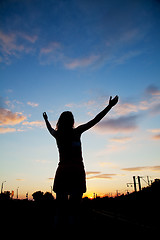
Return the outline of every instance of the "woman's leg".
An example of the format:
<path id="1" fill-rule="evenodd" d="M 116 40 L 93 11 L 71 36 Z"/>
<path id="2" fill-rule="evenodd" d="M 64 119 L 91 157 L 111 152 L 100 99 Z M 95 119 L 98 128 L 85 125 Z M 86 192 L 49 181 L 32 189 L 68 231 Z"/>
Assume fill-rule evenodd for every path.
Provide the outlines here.
<path id="1" fill-rule="evenodd" d="M 72 193 L 71 195 L 70 193 L 69 200 L 69 214 L 70 224 L 73 225 L 77 225 L 79 224 L 80 212 L 80 211 L 82 196 L 84 194 L 80 193 Z"/>
<path id="2" fill-rule="evenodd" d="M 56 193 L 56 211 L 54 221 L 56 227 L 58 226 L 65 225 L 67 212 L 67 205 L 68 195 L 64 193 L 58 192 L 60 193 Z"/>

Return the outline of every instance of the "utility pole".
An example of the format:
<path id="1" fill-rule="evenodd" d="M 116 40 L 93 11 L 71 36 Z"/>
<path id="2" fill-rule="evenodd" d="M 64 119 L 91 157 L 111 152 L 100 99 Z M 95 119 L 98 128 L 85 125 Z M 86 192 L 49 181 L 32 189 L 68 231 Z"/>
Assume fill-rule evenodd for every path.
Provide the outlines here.
<path id="1" fill-rule="evenodd" d="M 50 185 L 51 189 L 51 195 L 53 192 L 53 187 L 51 186 Z"/>
<path id="2" fill-rule="evenodd" d="M 134 175 L 133 178 L 134 188 L 135 192 L 137 192 L 136 183 L 136 177 Z"/>
<path id="3" fill-rule="evenodd" d="M 18 191 L 19 187 L 17 187 L 17 200 L 18 198 Z"/>
<path id="4" fill-rule="evenodd" d="M 150 186 L 150 183 L 149 176 L 147 176 L 148 186 Z"/>
<path id="5" fill-rule="evenodd" d="M 1 187 L 1 195 L 3 193 L 3 189 L 4 183 L 7 181 L 3 181 Z"/>
<path id="6" fill-rule="evenodd" d="M 116 190 L 116 195 L 118 198 L 119 195 L 118 190 Z"/>
<path id="7" fill-rule="evenodd" d="M 28 191 L 26 194 L 26 198 L 28 201 Z"/>
<path id="8" fill-rule="evenodd" d="M 138 176 L 138 181 L 139 187 L 139 191 L 141 191 L 141 187 L 140 176 Z"/>

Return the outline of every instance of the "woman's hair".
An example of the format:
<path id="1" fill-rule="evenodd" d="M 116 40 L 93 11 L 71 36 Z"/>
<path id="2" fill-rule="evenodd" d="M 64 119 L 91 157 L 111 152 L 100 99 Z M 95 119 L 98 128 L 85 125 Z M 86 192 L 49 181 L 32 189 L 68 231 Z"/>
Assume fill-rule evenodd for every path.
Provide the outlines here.
<path id="1" fill-rule="evenodd" d="M 58 131 L 61 130 L 59 131 L 63 130 L 61 131 L 69 130 L 74 128 L 74 118 L 72 112 L 68 111 L 64 111 L 66 112 L 63 112 L 60 116 L 56 125 L 56 128 Z"/>

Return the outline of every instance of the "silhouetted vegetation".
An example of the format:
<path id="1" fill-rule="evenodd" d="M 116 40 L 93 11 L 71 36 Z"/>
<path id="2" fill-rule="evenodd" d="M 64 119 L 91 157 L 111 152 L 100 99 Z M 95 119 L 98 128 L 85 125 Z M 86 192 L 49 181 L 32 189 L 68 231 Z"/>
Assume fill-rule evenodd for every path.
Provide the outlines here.
<path id="1" fill-rule="evenodd" d="M 151 186 L 144 188 L 138 192 L 119 196 L 114 198 L 104 197 L 102 198 L 98 197 L 94 199 L 83 198 L 81 206 L 79 226 L 82 232 L 89 231 L 96 233 L 100 232 L 104 235 L 107 227 L 108 234 L 113 233 L 115 228 L 118 234 L 118 231 L 129 231 L 139 235 L 140 233 L 144 234 L 157 233 L 159 225 L 157 220 L 160 214 L 159 202 L 160 202 L 160 179 L 155 179 Z M 26 200 L 15 200 L 11 199 L 8 192 L 0 194 L 0 201 L 2 229 L 9 229 L 15 231 L 15 228 L 21 229 L 22 232 L 34 231 L 40 233 L 42 229 L 47 232 L 52 230 L 55 231 L 54 226 L 54 218 L 57 206 L 57 202 L 49 192 L 44 193 L 40 191 L 38 191 L 33 194 L 34 201 Z M 64 225 L 60 227 L 64 229 Z"/>
<path id="2" fill-rule="evenodd" d="M 49 201 L 53 200 L 54 200 L 54 199 L 53 195 L 49 192 L 47 192 L 44 194 L 43 192 L 39 191 L 35 192 L 32 194 L 34 200 L 37 201 L 48 200 L 46 201 L 51 200 Z"/>

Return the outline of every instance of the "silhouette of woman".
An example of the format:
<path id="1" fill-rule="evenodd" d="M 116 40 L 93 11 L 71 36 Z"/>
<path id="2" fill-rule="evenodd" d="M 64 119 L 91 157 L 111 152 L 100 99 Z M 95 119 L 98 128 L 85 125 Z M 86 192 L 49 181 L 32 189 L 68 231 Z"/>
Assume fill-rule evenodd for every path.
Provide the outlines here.
<path id="1" fill-rule="evenodd" d="M 54 181 L 54 185 L 53 189 L 56 194 L 56 199 L 62 200 L 67 199 L 69 194 L 71 200 L 75 201 L 73 202 L 80 201 L 84 192 L 86 192 L 86 187 L 85 172 L 83 162 L 81 144 L 81 134 L 88 130 L 100 121 L 110 110 L 113 106 L 117 104 L 118 100 L 118 96 L 113 97 L 115 98 L 110 97 L 108 106 L 102 111 L 93 119 L 87 123 L 74 128 L 74 118 L 72 113 L 68 111 L 63 112 L 60 116 L 56 125 L 56 129 L 53 129 L 50 124 L 46 112 L 42 113 L 47 127 L 50 133 L 56 140 L 59 152 L 59 164 L 56 173 Z"/>

